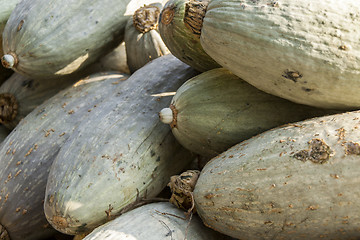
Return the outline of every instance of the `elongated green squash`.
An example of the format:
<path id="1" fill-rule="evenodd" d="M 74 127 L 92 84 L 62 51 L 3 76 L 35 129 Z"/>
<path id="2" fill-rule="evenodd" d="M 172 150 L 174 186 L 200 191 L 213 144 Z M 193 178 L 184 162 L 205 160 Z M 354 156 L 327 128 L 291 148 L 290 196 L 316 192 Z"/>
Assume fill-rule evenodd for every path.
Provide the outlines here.
<path id="1" fill-rule="evenodd" d="M 198 216 L 194 215 L 191 220 L 185 218 L 184 212 L 176 208 L 167 202 L 161 202 L 159 203 L 152 203 L 138 208 L 126 213 L 112 221 L 105 224 L 97 228 L 84 238 L 84 240 L 96 240 L 100 239 L 105 240 L 137 239 L 158 240 L 176 239 L 207 240 L 224 240 L 229 238 L 204 226 L 201 220 Z"/>
<path id="2" fill-rule="evenodd" d="M 0 54 L 3 54 L 2 41 L 2 33 L 4 29 L 10 15 L 13 10 L 18 2 L 20 2 L 20 0 L 0 0 Z"/>
<path id="3" fill-rule="evenodd" d="M 5 54 L 2 58 L 3 65 L 31 78 L 52 78 L 69 74 L 78 70 L 93 62 L 101 56 L 109 52 L 118 45 L 122 41 L 126 23 L 129 16 L 139 7 L 146 3 L 151 3 L 151 0 L 142 0 L 138 1 L 132 0 L 95 0 L 91 1 L 83 0 L 68 0 L 64 1 L 50 0 L 24 0 L 17 5 L 11 14 L 3 32 L 3 45 Z"/>
<path id="4" fill-rule="evenodd" d="M 239 239 L 358 239 L 360 235 L 359 227 L 360 223 L 360 182 L 359 173 L 360 161 L 359 128 L 360 110 L 337 115 L 315 118 L 271 130 L 243 142 L 212 159 L 203 169 L 197 182 L 193 194 L 197 211 L 206 225 L 218 231 Z"/>
<path id="5" fill-rule="evenodd" d="M 0 0 L 0 56 L 4 55 L 3 54 L 2 39 L 2 33 L 4 29 L 6 23 L 12 11 L 15 7 L 19 0 Z M 0 68 L 0 84 L 1 84 L 14 72 L 10 70 L 5 68 L 1 65 Z"/>
<path id="6" fill-rule="evenodd" d="M 192 0 L 169 0 L 165 5 L 161 12 L 159 24 L 159 30 L 161 37 L 172 54 L 184 62 L 201 72 L 220 67 L 220 65 L 213 60 L 203 49 L 200 43 L 200 37 L 202 18 L 200 14 L 206 11 L 208 0 L 202 0 L 198 1 Z"/>
<path id="7" fill-rule="evenodd" d="M 85 78 L 92 74 L 100 72 L 108 72 L 115 71 L 115 69 L 121 69 L 116 65 L 107 63 L 109 56 L 106 55 L 100 59 L 100 61 L 96 62 L 73 74 L 63 76 L 54 81 L 47 79 L 33 79 L 18 73 L 15 73 L 0 86 L 0 122 L 9 129 L 12 130 L 19 122 L 22 119 L 39 105 L 60 91 L 70 86 L 83 78 Z M 113 56 L 112 60 L 115 60 Z"/>
<path id="8" fill-rule="evenodd" d="M 333 113 L 336 111 L 325 110 L 298 104 L 289 101 L 266 93 L 259 90 L 249 84 L 227 70 L 223 68 L 217 68 L 198 75 L 184 83 L 177 91 L 171 102 L 170 107 L 163 109 L 160 113 L 160 119 L 164 122 L 170 124 L 173 133 L 179 142 L 188 149 L 203 156 L 210 157 L 214 157 L 234 145 L 253 136 L 269 129 L 283 124 L 301 120 L 311 117 Z"/>
<path id="9" fill-rule="evenodd" d="M 134 12 L 133 17 L 128 20 L 125 30 L 124 40 L 126 48 L 127 63 L 131 72 L 134 72 L 143 66 L 150 61 L 164 55 L 170 53 L 162 39 L 158 31 L 158 24 L 160 12 L 162 8 L 162 4 L 160 2 L 144 6 L 138 9 Z"/>
<path id="10" fill-rule="evenodd" d="M 169 128 L 158 121 L 158 111 L 170 103 L 171 97 L 165 96 L 175 91 L 188 79 L 198 73 L 172 55 L 168 54 L 152 61 L 134 73 L 123 85 L 117 96 L 107 98 L 105 104 L 91 111 L 91 119 L 82 121 L 81 125 L 60 150 L 51 168 L 46 189 L 44 208 L 47 219 L 54 227 L 61 232 L 72 235 L 90 231 L 118 214 L 142 198 L 150 198 L 156 196 L 166 185 L 171 175 L 181 170 L 193 160 L 194 156 L 177 142 Z"/>
<path id="11" fill-rule="evenodd" d="M 28 114 L 47 99 L 53 96 L 58 92 L 65 88 L 70 86 L 78 80 L 77 78 L 63 78 L 56 81 L 48 81 L 45 79 L 32 79 L 18 73 L 14 73 L 11 77 L 6 80 L 0 87 L 0 122 L 9 129 L 11 130 L 16 127 L 20 120 L 24 118 Z"/>
<path id="12" fill-rule="evenodd" d="M 201 33 L 201 44 L 204 50 L 221 65 L 263 91 L 300 103 L 318 107 L 346 109 L 354 109 L 360 107 L 360 97 L 358 93 L 360 89 L 360 44 L 359 40 L 360 8 L 358 1 L 354 0 L 341 1 L 333 0 L 316 1 L 308 0 L 299 1 L 285 0 L 281 1 L 251 0 L 212 0 L 209 4 L 203 22 Z"/>
<path id="13" fill-rule="evenodd" d="M 117 94 L 123 81 L 128 76 L 121 74 L 99 74 L 78 82 L 74 85 L 60 92 L 39 106 L 26 116 L 0 145 L 0 224 L 6 229 L 12 240 L 42 239 L 56 232 L 46 221 L 43 209 L 43 203 L 47 178 L 52 163 L 60 148 L 69 137 L 80 122 L 88 117 L 91 111 L 102 104 L 105 97 Z"/>

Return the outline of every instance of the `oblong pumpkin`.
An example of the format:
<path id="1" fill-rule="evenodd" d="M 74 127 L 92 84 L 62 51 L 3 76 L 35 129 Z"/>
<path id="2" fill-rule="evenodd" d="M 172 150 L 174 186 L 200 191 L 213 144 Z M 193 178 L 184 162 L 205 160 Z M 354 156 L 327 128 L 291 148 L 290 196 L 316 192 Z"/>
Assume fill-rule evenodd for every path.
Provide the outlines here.
<path id="1" fill-rule="evenodd" d="M 213 0 L 209 4 L 205 15 L 201 32 L 201 44 L 205 51 L 220 64 L 259 89 L 295 102 L 318 107 L 346 109 L 352 109 L 360 107 L 360 97 L 358 93 L 360 89 L 360 44 L 359 40 L 360 31 L 358 27 L 360 23 L 360 6 L 357 1 L 349 0 L 345 3 L 334 0 L 316 1 L 307 0 L 303 1 L 294 1 L 288 0 L 271 2 L 263 0 L 257 1 L 247 0 L 243 1 L 235 0 Z"/>
<path id="2" fill-rule="evenodd" d="M 120 44 L 123 39 L 124 29 L 128 18 L 125 14 L 130 15 L 139 7 L 146 3 L 151 2 L 151 0 L 143 0 L 139 1 L 131 0 L 96 0 L 92 1 L 82 0 L 68 0 L 64 1 L 50 0 L 26 0 L 20 2 L 15 8 L 11 14 L 3 32 L 3 45 L 5 54 L 2 59 L 3 65 L 11 68 L 15 71 L 32 78 L 52 78 L 69 74 L 78 70 L 93 62 L 101 56 L 107 53 Z"/>
<path id="3" fill-rule="evenodd" d="M 127 63 L 131 72 L 134 72 L 152 60 L 164 55 L 170 53 L 162 39 L 158 31 L 158 24 L 160 12 L 162 8 L 161 2 L 143 6 L 135 11 L 132 17 L 128 21 L 125 30 L 124 40 L 125 44 L 126 50 Z"/>
<path id="4" fill-rule="evenodd" d="M 169 0 L 161 11 L 159 25 L 159 31 L 162 38 L 171 53 L 182 61 L 188 64 L 199 71 L 203 72 L 215 68 L 220 67 L 220 65 L 213 60 L 203 49 L 200 43 L 200 34 L 202 17 L 197 18 L 197 14 L 202 13 L 206 10 L 207 5 L 209 1 L 205 0 L 196 1 L 192 0 Z"/>
<path id="5" fill-rule="evenodd" d="M 220 240 L 231 239 L 204 226 L 201 220 L 198 216 L 194 215 L 191 220 L 185 218 L 184 212 L 176 208 L 168 202 L 161 202 L 159 203 L 152 203 L 132 210 L 97 228 L 84 238 L 84 240 L 95 240 L 99 239 L 106 240 L 137 239 L 159 240 L 176 239 L 207 240 Z"/>
<path id="6" fill-rule="evenodd" d="M 280 125 L 296 121 L 303 120 L 310 117 L 319 116 L 334 113 L 333 111 L 316 108 L 294 103 L 284 99 L 262 92 L 233 74 L 229 70 L 222 68 L 217 68 L 200 74 L 185 82 L 177 91 L 172 100 L 169 108 L 163 109 L 160 113 L 160 118 L 162 121 L 170 124 L 173 134 L 182 145 L 188 149 L 203 156 L 210 157 L 214 157 L 234 145 L 255 135 Z M 162 112 L 166 110 L 170 112 Z"/>
<path id="7" fill-rule="evenodd" d="M 358 239 L 360 235 L 359 229 L 360 221 L 360 193 L 359 160 L 360 148 L 359 141 L 360 137 L 359 126 L 360 110 L 337 115 L 315 118 L 271 130 L 238 144 L 214 158 L 204 167 L 197 182 L 193 193 L 197 211 L 205 224 L 214 229 L 236 238 L 247 239 Z"/>
<path id="8" fill-rule="evenodd" d="M 86 80 L 79 81 L 76 85 L 70 87 L 60 92 L 40 105 L 24 118 L 0 145 L 0 223 L 9 233 L 11 240 L 43 239 L 56 232 L 47 222 L 44 214 L 43 203 L 47 178 L 52 163 L 60 148 L 69 137 L 82 120 L 86 119 L 91 111 L 102 104 L 105 97 L 117 93 L 122 81 L 128 76 L 120 74 L 94 75 Z"/>
<path id="9" fill-rule="evenodd" d="M 91 119 L 83 121 L 78 129 L 61 149 L 51 168 L 46 189 L 46 195 L 44 207 L 47 220 L 59 231 L 70 235 L 74 235 L 90 231 L 118 214 L 126 208 L 137 202 L 139 198 L 156 196 L 166 185 L 171 175 L 181 170 L 194 159 L 193 155 L 178 143 L 167 126 L 159 122 L 157 113 L 162 108 L 168 105 L 171 99 L 167 94 L 173 92 L 188 79 L 198 73 L 169 53 L 152 61 L 134 73 L 123 85 L 117 96 L 107 98 L 106 104 L 96 108 L 91 113 Z"/>
<path id="10" fill-rule="evenodd" d="M 10 15 L 13 10 L 18 2 L 20 2 L 20 0 L 10 0 L 12 1 L 5 0 L 1 0 L 0 3 L 0 52 L 1 56 L 3 54 L 2 39 L 2 33 L 4 29 Z"/>

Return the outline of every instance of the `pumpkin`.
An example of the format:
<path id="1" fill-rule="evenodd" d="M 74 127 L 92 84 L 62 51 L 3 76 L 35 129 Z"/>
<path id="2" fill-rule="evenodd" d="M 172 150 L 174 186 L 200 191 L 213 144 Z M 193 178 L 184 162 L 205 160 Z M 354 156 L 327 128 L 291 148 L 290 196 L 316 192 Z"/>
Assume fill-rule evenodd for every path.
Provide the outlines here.
<path id="1" fill-rule="evenodd" d="M 198 179 L 193 193 L 196 209 L 205 224 L 212 228 L 235 238 L 252 239 L 358 239 L 360 235 L 359 229 L 360 219 L 359 214 L 360 180 L 358 172 L 360 164 L 359 158 L 360 150 L 359 140 L 360 136 L 359 127 L 360 110 L 341 114 L 315 118 L 273 129 L 242 142 L 214 158 L 203 168 Z"/>
<path id="2" fill-rule="evenodd" d="M 126 213 L 107 223 L 97 228 L 84 238 L 84 240 L 95 240 L 99 239 L 106 240 L 137 239 L 159 240 L 176 239 L 207 240 L 224 240 L 229 238 L 204 226 L 200 218 L 195 215 L 190 219 L 185 217 L 184 212 L 176 208 L 168 202 L 158 202 L 144 205 Z"/>
<path id="3" fill-rule="evenodd" d="M 85 67 L 110 51 L 120 44 L 123 39 L 125 27 L 128 17 L 139 7 L 151 0 L 134 1 L 136 0 L 110 0 L 102 1 L 98 0 L 92 1 L 80 0 L 76 1 L 72 0 L 61 1 L 53 0 L 26 0 L 20 2 L 12 12 L 6 25 L 3 34 L 3 49 L 5 54 L 2 58 L 3 65 L 31 78 L 54 78 L 72 73 Z"/>
<path id="4" fill-rule="evenodd" d="M 125 30 L 124 40 L 126 48 L 127 63 L 131 72 L 134 72 L 143 66 L 150 61 L 164 55 L 170 53 L 163 41 L 158 31 L 158 23 L 160 12 L 162 8 L 162 3 L 154 3 L 152 4 L 143 6 L 136 10 L 133 15 L 128 21 Z"/>
<path id="5" fill-rule="evenodd" d="M 116 95 L 123 80 L 127 78 L 126 74 L 94 74 L 90 78 L 79 81 L 73 86 L 68 87 L 43 103 L 36 108 L 23 119 L 0 145 L 0 221 L 1 229 L 6 229 L 11 240 L 22 240 L 43 239 L 57 232 L 48 224 L 45 217 L 43 207 L 47 177 L 52 163 L 59 150 L 82 120 L 86 119 L 92 110 L 103 103 L 105 96 Z"/>
<path id="6" fill-rule="evenodd" d="M 15 7 L 16 5 L 20 0 L 10 0 L 12 1 L 5 0 L 1 0 L 0 3 L 0 54 L 3 54 L 2 41 L 2 33 L 5 27 L 7 21 L 11 13 Z"/>
<path id="7" fill-rule="evenodd" d="M 229 70 L 222 68 L 217 68 L 200 74 L 185 82 L 176 92 L 169 106 L 160 111 L 160 119 L 165 123 L 169 124 L 175 137 L 183 146 L 192 151 L 206 157 L 214 157 L 234 145 L 255 135 L 280 125 L 296 121 L 303 120 L 310 117 L 323 115 L 334 113 L 334 110 L 325 110 L 294 103 L 284 99 L 262 92 L 233 74 Z"/>
<path id="8" fill-rule="evenodd" d="M 182 61 L 188 64 L 199 71 L 203 72 L 215 68 L 220 67 L 203 49 L 200 43 L 201 24 L 202 20 L 199 13 L 205 12 L 209 1 L 207 0 L 203 1 L 185 0 L 169 0 L 161 11 L 159 25 L 159 31 L 162 38 L 171 53 Z"/>
<path id="9" fill-rule="evenodd" d="M 200 41 L 205 52 L 221 65 L 251 84 L 263 91 L 299 103 L 324 108 L 355 109 L 360 106 L 360 97 L 358 93 L 360 89 L 360 44 L 359 40 L 360 31 L 358 27 L 360 23 L 360 6 L 357 1 L 338 1 L 334 0 L 316 1 L 307 0 L 301 1 L 286 0 L 282 1 L 224 0 L 212 0 L 209 4 L 203 19 Z"/>
<path id="10" fill-rule="evenodd" d="M 91 111 L 89 119 L 85 119 L 77 129 L 62 147 L 53 163 L 48 178 L 45 196 L 44 210 L 47 219 L 52 226 L 59 231 L 71 235 L 75 235 L 90 231 L 121 213 L 130 207 L 137 204 L 142 198 L 151 198 L 157 196 L 166 185 L 170 176 L 183 169 L 195 158 L 192 153 L 182 147 L 176 140 L 168 127 L 158 121 L 158 111 L 169 104 L 171 97 L 167 96 L 173 92 L 188 79 L 194 76 L 197 72 L 173 56 L 169 54 L 153 60 L 130 76 L 128 80 L 122 84 L 117 95 L 107 98 L 105 104 L 97 107 Z"/>

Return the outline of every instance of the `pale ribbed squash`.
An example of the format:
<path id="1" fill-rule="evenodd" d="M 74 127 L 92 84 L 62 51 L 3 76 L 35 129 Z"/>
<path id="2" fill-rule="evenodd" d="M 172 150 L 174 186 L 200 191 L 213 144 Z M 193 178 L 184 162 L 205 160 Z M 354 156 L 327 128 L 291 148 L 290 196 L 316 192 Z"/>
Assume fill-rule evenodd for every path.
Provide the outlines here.
<path id="1" fill-rule="evenodd" d="M 169 128 L 158 120 L 158 111 L 169 104 L 171 100 L 168 94 L 173 92 L 187 80 L 197 74 L 196 71 L 173 56 L 169 54 L 152 61 L 131 75 L 127 81 L 123 83 L 117 95 L 107 98 L 105 104 L 95 108 L 90 114 L 92 119 L 85 119 L 77 130 L 59 152 L 51 168 L 46 189 L 44 208 L 47 219 L 56 229 L 64 233 L 72 235 L 90 231 L 117 215 L 143 197 L 151 198 L 159 194 L 166 185 L 171 175 L 181 170 L 193 160 L 194 156 L 177 142 Z"/>
<path id="2" fill-rule="evenodd" d="M 98 227 L 83 239 L 86 240 L 121 240 L 125 239 L 130 240 L 138 240 L 142 239 L 151 240 L 167 240 L 172 239 L 181 240 L 185 239 L 194 240 L 230 240 L 230 238 L 212 230 L 204 226 L 200 218 L 195 215 L 190 219 L 186 218 L 184 212 L 176 208 L 168 202 L 162 202 L 158 203 L 152 203 L 135 209 L 122 215 L 110 222 Z"/>
<path id="3" fill-rule="evenodd" d="M 113 95 L 117 94 L 126 75 L 117 74 L 94 75 L 88 79 L 77 82 L 77 84 L 62 91 L 39 106 L 24 118 L 0 145 L 0 224 L 6 229 L 12 240 L 34 240 L 46 238 L 56 232 L 46 220 L 43 208 L 43 203 L 47 178 L 52 163 L 60 148 L 82 121 L 87 118 L 92 110 L 104 103 L 104 98 Z"/>
<path id="4" fill-rule="evenodd" d="M 188 149 L 203 156 L 210 157 L 214 157 L 234 145 L 255 135 L 280 125 L 296 121 L 303 120 L 310 117 L 334 113 L 335 111 L 316 108 L 294 103 L 284 99 L 268 94 L 257 89 L 230 72 L 226 69 L 222 68 L 218 68 L 200 74 L 189 80 L 180 87 L 177 91 L 171 102 L 170 107 L 163 109 L 160 113 L 160 119 L 164 122 L 170 124 L 173 133 L 179 142 Z"/>
<path id="5" fill-rule="evenodd" d="M 360 3 L 356 0 L 348 0 L 344 1 L 330 0 L 317 1 L 309 0 L 296 1 L 292 0 L 275 1 L 259 0 L 212 0 L 209 4 L 204 19 L 201 31 L 201 45 L 208 54 L 220 64 L 259 89 L 295 102 L 318 107 L 346 109 L 360 108 L 360 43 L 359 39 L 360 35 Z"/>
<path id="6" fill-rule="evenodd" d="M 24 0 L 19 3 L 12 12 L 6 25 L 3 34 L 3 45 L 5 54 L 2 59 L 3 65 L 9 67 L 22 74 L 32 78 L 53 78 L 72 73 L 92 63 L 101 56 L 104 55 L 120 44 L 122 40 L 128 16 L 145 3 L 151 3 L 153 0 L 95 0 L 91 1 L 85 0 Z"/>
<path id="7" fill-rule="evenodd" d="M 132 17 L 128 21 L 125 29 L 125 33 L 124 40 L 126 49 L 127 63 L 131 72 L 134 72 L 143 66 L 147 63 L 159 57 L 170 53 L 163 41 L 158 31 L 158 24 L 160 12 L 162 8 L 162 3 L 153 3 L 155 4 L 146 5 L 136 10 Z"/>
<path id="8" fill-rule="evenodd" d="M 360 181 L 359 172 L 360 162 L 359 127 L 360 111 L 311 119 L 271 130 L 238 144 L 211 160 L 203 169 L 197 182 L 193 193 L 196 207 L 198 213 L 206 225 L 218 231 L 240 239 L 338 239 L 359 239 L 360 213 Z"/>
<path id="9" fill-rule="evenodd" d="M 220 67 L 220 65 L 213 60 L 203 49 L 200 43 L 200 37 L 202 17 L 199 13 L 205 12 L 209 1 L 207 0 L 202 1 L 186 0 L 169 0 L 165 5 L 161 12 L 159 24 L 159 31 L 162 38 L 171 53 L 182 61 L 188 64 L 199 71 L 203 72 L 215 68 Z"/>

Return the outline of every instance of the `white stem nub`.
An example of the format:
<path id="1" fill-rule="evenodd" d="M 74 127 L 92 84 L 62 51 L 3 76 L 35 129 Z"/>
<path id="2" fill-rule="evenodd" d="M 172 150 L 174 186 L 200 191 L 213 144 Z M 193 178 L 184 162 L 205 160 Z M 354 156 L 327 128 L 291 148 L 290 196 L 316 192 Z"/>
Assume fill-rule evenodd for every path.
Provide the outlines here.
<path id="1" fill-rule="evenodd" d="M 172 109 L 168 108 L 166 108 L 162 109 L 159 113 L 159 115 L 160 121 L 166 124 L 169 124 L 173 122 L 173 113 Z"/>
<path id="2" fill-rule="evenodd" d="M 14 56 L 11 55 L 11 54 L 7 54 L 5 55 L 1 58 L 1 62 L 4 67 L 7 68 L 12 68 L 15 64 L 15 60 Z"/>

